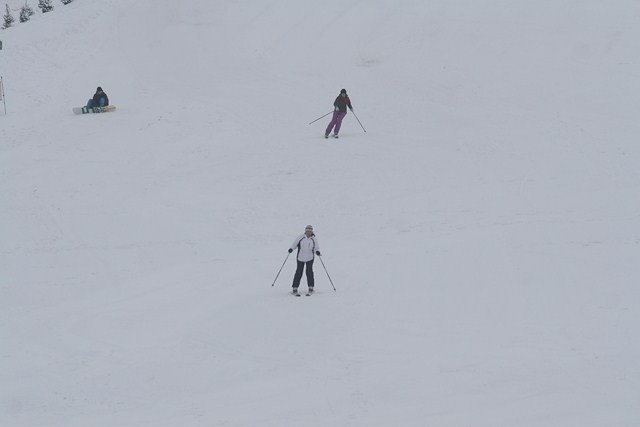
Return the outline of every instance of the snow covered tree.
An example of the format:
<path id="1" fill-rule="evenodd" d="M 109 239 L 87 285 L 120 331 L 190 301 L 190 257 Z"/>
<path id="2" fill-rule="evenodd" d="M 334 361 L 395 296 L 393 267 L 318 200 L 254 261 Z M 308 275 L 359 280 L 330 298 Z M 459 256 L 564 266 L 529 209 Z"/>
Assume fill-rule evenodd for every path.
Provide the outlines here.
<path id="1" fill-rule="evenodd" d="M 4 16 L 3 15 L 4 20 L 3 29 L 6 29 L 12 26 L 14 21 L 14 17 L 12 16 L 11 11 L 8 4 L 6 4 L 6 12 Z"/>
<path id="2" fill-rule="evenodd" d="M 61 0 L 61 2 L 65 5 L 66 5 L 72 2 L 74 0 Z"/>
<path id="3" fill-rule="evenodd" d="M 27 3 L 25 0 L 25 5 L 21 7 L 20 16 L 20 22 L 23 23 L 30 20 L 30 16 L 34 15 L 35 12 L 33 10 Z"/>
<path id="4" fill-rule="evenodd" d="M 38 6 L 42 11 L 44 13 L 48 12 L 54 9 L 54 7 L 52 3 L 52 0 L 39 0 L 39 2 Z"/>

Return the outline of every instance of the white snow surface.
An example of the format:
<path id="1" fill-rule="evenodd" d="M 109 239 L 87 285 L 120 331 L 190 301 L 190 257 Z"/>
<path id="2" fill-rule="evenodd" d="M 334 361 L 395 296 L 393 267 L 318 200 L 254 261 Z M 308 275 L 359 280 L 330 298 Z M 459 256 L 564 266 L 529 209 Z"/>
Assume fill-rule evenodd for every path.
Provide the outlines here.
<path id="1" fill-rule="evenodd" d="M 639 1 L 553 0 L 325 0 L 319 3 L 288 0 L 79 0 L 1 32 L 0 73 L 4 78 L 7 112 L 0 120 L 0 425 L 13 427 L 314 426 L 542 427 L 640 426 L 640 171 L 640 83 L 640 5 Z M 296 298 L 289 295 L 295 262 L 286 256 L 289 243 L 311 223 L 323 247 L 323 265 L 315 260 L 316 296 Z M 322 138 L 330 117 L 308 124 L 328 111 L 341 88 L 347 89 L 365 132 L 349 112 L 338 140 Z M 118 108 L 115 113 L 75 116 L 70 108 L 83 105 L 100 85 Z"/>

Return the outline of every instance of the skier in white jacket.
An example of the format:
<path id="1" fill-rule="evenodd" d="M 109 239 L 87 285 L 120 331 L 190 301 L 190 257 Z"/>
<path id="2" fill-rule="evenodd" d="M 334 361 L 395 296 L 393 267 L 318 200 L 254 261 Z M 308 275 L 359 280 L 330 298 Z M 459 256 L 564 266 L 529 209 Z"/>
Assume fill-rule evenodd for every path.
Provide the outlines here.
<path id="1" fill-rule="evenodd" d="M 315 236 L 312 225 L 307 225 L 304 233 L 296 238 L 288 250 L 290 254 L 294 249 L 298 248 L 297 259 L 297 268 L 294 277 L 292 286 L 294 295 L 298 294 L 298 289 L 302 276 L 306 264 L 306 274 L 309 293 L 312 293 L 314 289 L 314 281 L 313 264 L 315 255 L 321 255 L 317 237 Z"/>

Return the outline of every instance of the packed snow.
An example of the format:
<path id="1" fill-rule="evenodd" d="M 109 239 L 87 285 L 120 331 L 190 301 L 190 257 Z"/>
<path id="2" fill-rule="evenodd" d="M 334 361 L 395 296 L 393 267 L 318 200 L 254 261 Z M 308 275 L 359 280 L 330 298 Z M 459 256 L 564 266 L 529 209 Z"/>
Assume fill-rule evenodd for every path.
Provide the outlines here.
<path id="1" fill-rule="evenodd" d="M 6 115 L 0 117 L 0 425 L 15 427 L 161 427 L 165 426 L 292 427 L 432 426 L 437 427 L 633 427 L 640 425 L 640 198 L 640 119 L 640 3 L 634 0 L 511 0 L 328 0 L 318 3 L 288 0 L 174 1 L 77 0 L 1 32 L 0 69 L 5 89 Z M 322 247 L 322 263 L 315 261 L 316 295 L 294 299 L 289 293 L 296 261 L 286 248 L 311 223 Z M 330 117 L 308 124 L 328 112 L 341 88 L 347 89 L 357 117 L 349 111 L 337 140 L 322 137 Z M 112 114 L 74 115 L 70 109 L 84 105 L 100 85 L 117 108 Z"/>

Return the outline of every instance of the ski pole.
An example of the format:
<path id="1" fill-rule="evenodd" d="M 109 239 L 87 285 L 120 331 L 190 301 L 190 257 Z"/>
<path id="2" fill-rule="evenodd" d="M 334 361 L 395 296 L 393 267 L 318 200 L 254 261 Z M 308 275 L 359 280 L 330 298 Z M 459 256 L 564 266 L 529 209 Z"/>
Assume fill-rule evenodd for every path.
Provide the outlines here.
<path id="1" fill-rule="evenodd" d="M 286 262 L 287 261 L 290 254 L 289 252 L 287 255 L 287 256 L 284 261 L 281 267 L 276 276 L 272 285 L 272 287 L 274 286 L 276 281 L 280 274 Z"/>
<path id="2" fill-rule="evenodd" d="M 321 256 L 319 256 L 320 259 L 324 269 L 329 279 L 334 291 L 336 291 L 336 289 L 333 283 L 325 266 Z"/>
<path id="3" fill-rule="evenodd" d="M 366 134 L 366 129 L 365 129 L 357 116 L 353 110 L 353 108 L 351 111 L 361 127 Z"/>
<path id="4" fill-rule="evenodd" d="M 4 93 L 3 78 L 4 77 L 0 76 L 0 98 L 3 102 L 4 108 L 4 113 L 6 116 L 6 102 Z M 1 47 L 1 40 L 0 42 L 0 49 Z"/>
<path id="5" fill-rule="evenodd" d="M 351 110 L 351 111 L 358 122 L 365 133 L 366 133 L 366 131 L 360 121 L 357 116 L 353 110 Z"/>
<path id="6" fill-rule="evenodd" d="M 309 123 L 310 124 L 311 124 L 323 118 L 332 113 L 333 113 L 333 110 L 328 113 Z"/>

